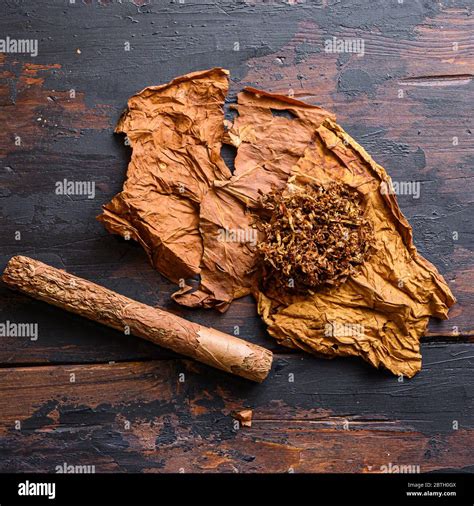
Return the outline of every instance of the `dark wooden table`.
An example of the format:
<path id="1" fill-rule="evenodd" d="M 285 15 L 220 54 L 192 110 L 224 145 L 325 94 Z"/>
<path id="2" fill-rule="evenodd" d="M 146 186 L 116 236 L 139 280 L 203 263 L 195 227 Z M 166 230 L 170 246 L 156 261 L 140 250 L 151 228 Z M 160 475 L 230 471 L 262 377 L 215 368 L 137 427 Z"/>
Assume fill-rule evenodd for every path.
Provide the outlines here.
<path id="1" fill-rule="evenodd" d="M 472 218 L 473 186 L 474 19 L 471 0 L 415 1 L 212 1 L 183 0 L 147 2 L 2 0 L 1 36 L 39 40 L 38 55 L 8 54 L 1 55 L 0 119 L 1 269 L 13 254 L 26 254 L 113 289 L 125 295 L 230 333 L 239 325 L 241 337 L 272 349 L 276 355 L 273 372 L 263 385 L 255 385 L 186 360 L 143 341 L 84 320 L 0 287 L 0 321 L 38 323 L 39 338 L 0 337 L 0 471 L 54 471 L 60 465 L 94 465 L 96 471 L 223 472 L 377 472 L 403 465 L 406 470 L 474 470 L 474 324 L 472 314 L 474 275 Z M 112 130 L 129 96 L 148 85 L 161 84 L 180 74 L 219 65 L 231 70 L 230 104 L 244 84 L 286 93 L 334 111 L 343 127 L 384 166 L 395 181 L 420 181 L 420 196 L 399 195 L 400 206 L 414 228 L 415 246 L 443 273 L 459 301 L 447 322 L 432 322 L 423 343 L 423 371 L 412 380 L 402 380 L 356 359 L 323 360 L 276 346 L 259 320 L 251 297 L 236 301 L 224 316 L 211 311 L 190 311 L 169 302 L 175 287 L 151 268 L 141 247 L 108 234 L 95 219 L 103 204 L 121 189 L 130 152 Z M 96 197 L 56 195 L 55 184 L 62 181 L 95 181 Z M 325 52 L 326 39 L 363 39 L 364 54 Z M 238 428 L 230 413 L 245 408 L 254 409 L 252 428 Z"/>

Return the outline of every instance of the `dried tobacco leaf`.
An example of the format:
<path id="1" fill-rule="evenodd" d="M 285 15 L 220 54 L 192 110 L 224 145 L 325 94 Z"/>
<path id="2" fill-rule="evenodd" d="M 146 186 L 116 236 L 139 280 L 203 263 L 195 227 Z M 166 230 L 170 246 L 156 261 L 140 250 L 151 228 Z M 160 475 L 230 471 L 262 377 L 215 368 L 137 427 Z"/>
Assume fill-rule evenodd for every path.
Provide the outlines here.
<path id="1" fill-rule="evenodd" d="M 187 287 L 173 295 L 173 299 L 179 303 L 191 307 L 214 307 L 221 311 L 225 311 L 233 299 L 249 294 L 258 282 L 259 276 L 257 265 L 258 256 L 255 245 L 261 239 L 258 230 L 252 228 L 254 224 L 252 208 L 259 205 L 259 193 L 284 187 L 294 165 L 302 156 L 315 135 L 315 130 L 327 118 L 333 118 L 332 114 L 319 107 L 306 104 L 281 95 L 271 94 L 246 87 L 238 96 L 238 103 L 234 108 L 238 114 L 233 124 L 226 122 L 228 129 L 222 140 L 237 147 L 234 173 L 227 181 L 215 180 L 214 186 L 200 206 L 200 225 L 204 246 L 200 272 L 201 280 L 199 290 L 192 291 Z M 227 240 L 234 235 L 250 236 L 250 240 Z M 281 116 L 285 111 L 290 117 Z"/>
<path id="2" fill-rule="evenodd" d="M 176 78 L 166 85 L 148 87 L 129 99 L 128 108 L 119 121 L 115 131 L 125 133 L 133 150 L 123 190 L 103 207 L 103 213 L 98 218 L 109 231 L 137 241 L 143 246 L 155 268 L 174 282 L 199 274 L 203 250 L 202 237 L 199 231 L 199 206 L 216 180 L 226 180 L 232 175 L 220 156 L 221 140 L 224 134 L 222 108 L 228 89 L 228 71 L 221 69 L 213 69 Z"/>
<path id="3" fill-rule="evenodd" d="M 385 191 L 390 181 L 384 169 L 373 161 L 363 148 L 331 120 L 327 120 L 317 130 L 319 141 L 309 148 L 294 167 L 293 174 L 298 184 L 325 184 L 334 181 L 356 188 L 364 195 L 366 216 L 374 230 L 374 253 L 361 265 L 359 273 L 338 287 L 328 287 L 306 296 L 294 295 L 271 289 L 257 292 L 259 311 L 268 326 L 268 331 L 282 344 L 328 357 L 341 356 L 360 356 L 376 367 L 383 366 L 394 373 L 411 377 L 422 368 L 419 340 L 424 333 L 430 316 L 445 318 L 455 300 L 445 281 L 432 264 L 419 255 L 413 243 L 411 228 L 399 209 L 395 196 Z"/>
<path id="4" fill-rule="evenodd" d="M 184 75 L 163 86 L 147 88 L 132 99 L 116 130 L 126 132 L 134 149 L 123 191 L 104 207 L 104 212 L 99 218 L 110 231 L 136 239 L 144 246 L 154 266 L 173 281 L 200 274 L 201 280 L 198 290 L 185 287 L 173 296 L 178 303 L 193 307 L 214 307 L 224 312 L 233 299 L 252 292 L 258 301 L 258 309 L 271 334 L 282 344 L 329 357 L 340 355 L 358 355 L 377 367 L 382 365 L 394 373 L 412 376 L 422 367 L 419 343 L 431 315 L 444 318 L 455 299 L 437 269 L 418 254 L 412 240 L 411 228 L 401 212 L 394 196 L 382 189 L 390 188 L 388 175 L 363 149 L 334 122 L 334 116 L 320 108 L 286 97 L 248 88 L 238 95 L 237 116 L 224 132 L 223 104 L 228 85 L 228 72 L 220 68 Z M 257 244 L 266 238 L 256 227 L 255 218 L 259 205 L 259 195 L 290 190 L 287 184 L 299 187 L 341 185 L 349 192 L 358 192 L 364 203 L 364 217 L 374 234 L 373 253 L 365 257 L 363 244 L 355 242 L 352 253 L 362 252 L 363 260 L 345 282 L 337 286 L 326 283 L 311 293 L 290 292 L 277 285 L 261 285 Z M 237 149 L 233 176 L 220 156 L 221 142 L 232 143 Z M 344 279 L 344 266 L 334 267 Z"/>

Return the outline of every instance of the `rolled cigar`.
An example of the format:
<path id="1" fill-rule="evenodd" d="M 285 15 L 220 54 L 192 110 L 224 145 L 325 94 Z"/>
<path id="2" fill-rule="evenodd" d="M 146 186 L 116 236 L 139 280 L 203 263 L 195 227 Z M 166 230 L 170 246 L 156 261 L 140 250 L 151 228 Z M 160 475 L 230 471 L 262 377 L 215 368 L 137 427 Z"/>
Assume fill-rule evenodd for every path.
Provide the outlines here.
<path id="1" fill-rule="evenodd" d="M 121 331 L 128 330 L 132 334 L 221 370 L 258 382 L 263 381 L 269 373 L 272 362 L 272 354 L 269 350 L 224 333 L 181 318 L 164 310 L 152 307 L 128 298 L 103 287 L 25 256 L 16 256 L 11 258 L 1 279 L 12 288 L 25 293 L 35 298 Z"/>

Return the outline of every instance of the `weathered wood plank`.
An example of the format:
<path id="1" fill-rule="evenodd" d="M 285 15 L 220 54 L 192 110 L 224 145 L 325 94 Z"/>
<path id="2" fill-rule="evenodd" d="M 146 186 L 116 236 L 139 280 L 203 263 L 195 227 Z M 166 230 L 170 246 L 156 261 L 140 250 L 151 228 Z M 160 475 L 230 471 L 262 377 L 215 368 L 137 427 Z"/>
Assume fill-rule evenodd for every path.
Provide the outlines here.
<path id="1" fill-rule="evenodd" d="M 27 322 L 39 324 L 39 339 L 0 338 L 0 471 L 53 471 L 61 463 L 95 465 L 98 471 L 289 471 L 343 471 L 376 472 L 388 464 L 420 466 L 420 470 L 459 469 L 474 471 L 472 311 L 474 287 L 472 217 L 472 115 L 468 106 L 474 99 L 474 40 L 470 1 L 379 3 L 363 0 L 347 2 L 261 2 L 256 0 L 201 2 L 194 0 L 137 6 L 130 2 L 35 2 L 29 0 L 5 4 L 0 31 L 13 37 L 39 39 L 39 56 L 0 55 L 0 223 L 2 234 L 0 269 L 13 254 L 26 254 L 89 279 L 143 302 L 160 305 L 191 319 L 233 333 L 237 326 L 241 336 L 279 352 L 273 375 L 263 385 L 254 386 L 176 357 L 144 341 L 120 334 L 16 294 L 0 285 L 0 321 Z M 412 380 L 398 383 L 398 379 L 373 369 L 359 360 L 340 359 L 329 361 L 291 353 L 276 346 L 257 317 L 251 297 L 236 301 L 225 315 L 179 308 L 168 300 L 175 287 L 152 270 L 141 248 L 108 235 L 95 220 L 101 205 L 121 188 L 130 151 L 111 132 L 129 96 L 145 86 L 164 82 L 180 74 L 217 65 L 228 67 L 233 75 L 229 103 L 244 84 L 288 93 L 333 110 L 344 127 L 399 181 L 420 181 L 420 196 L 399 195 L 400 206 L 413 226 L 416 246 L 446 277 L 459 301 L 447 322 L 431 322 L 423 348 L 424 370 Z M 64 179 L 96 182 L 95 198 L 55 195 L 55 183 Z M 324 52 L 325 41 L 334 37 L 364 39 L 364 55 Z M 230 412 L 249 407 L 254 410 L 253 427 L 235 430 Z M 13 365 L 87 363 L 96 365 L 13 367 Z M 123 51 L 128 40 L 132 51 Z"/>
<path id="2" fill-rule="evenodd" d="M 200 438 L 189 440 L 182 431 L 175 432 L 168 417 L 164 423 L 156 423 L 151 430 L 149 425 L 138 422 L 130 432 L 107 424 L 104 429 L 91 426 L 65 427 L 60 442 L 50 431 L 32 435 L 27 439 L 16 433 L 11 439 L 0 441 L 2 456 L 0 470 L 12 472 L 55 472 L 58 466 L 93 466 L 96 472 L 159 472 L 202 473 L 217 472 L 310 473 L 345 472 L 378 473 L 401 467 L 406 472 L 459 471 L 474 472 L 472 449 L 473 431 L 459 430 L 451 434 L 430 438 L 415 432 L 397 433 L 366 430 L 318 429 L 301 423 L 285 424 L 256 422 L 253 429 L 239 432 L 233 440 Z M 167 445 L 160 442 L 168 441 Z"/>
<path id="3" fill-rule="evenodd" d="M 95 464 L 98 471 L 178 471 L 181 467 L 187 472 L 214 471 L 287 471 L 291 467 L 296 471 L 344 471 L 373 472 L 390 463 L 419 465 L 424 470 L 474 466 L 474 426 L 471 414 L 474 407 L 474 356 L 471 345 L 430 346 L 425 355 L 425 368 L 417 377 L 403 382 L 350 361 L 341 369 L 341 358 L 334 363 L 289 355 L 278 359 L 270 378 L 263 385 L 257 386 L 188 361 L 160 361 L 94 365 L 17 368 L 0 369 L 0 446 L 2 457 L 0 470 L 31 471 L 51 471 L 65 461 L 71 464 Z M 254 411 L 252 428 L 237 428 L 231 413 L 244 408 L 250 408 Z"/>

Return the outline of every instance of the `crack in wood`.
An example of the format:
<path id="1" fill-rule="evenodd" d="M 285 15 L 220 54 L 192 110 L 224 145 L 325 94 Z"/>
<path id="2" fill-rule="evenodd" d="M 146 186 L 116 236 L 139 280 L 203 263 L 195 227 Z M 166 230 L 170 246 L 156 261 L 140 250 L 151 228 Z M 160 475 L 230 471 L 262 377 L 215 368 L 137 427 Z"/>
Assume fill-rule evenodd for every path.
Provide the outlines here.
<path id="1" fill-rule="evenodd" d="M 410 86 L 430 87 L 455 86 L 469 84 L 474 76 L 473 74 L 455 74 L 451 75 L 436 75 L 416 76 L 404 78 L 399 81 L 399 85 Z"/>

